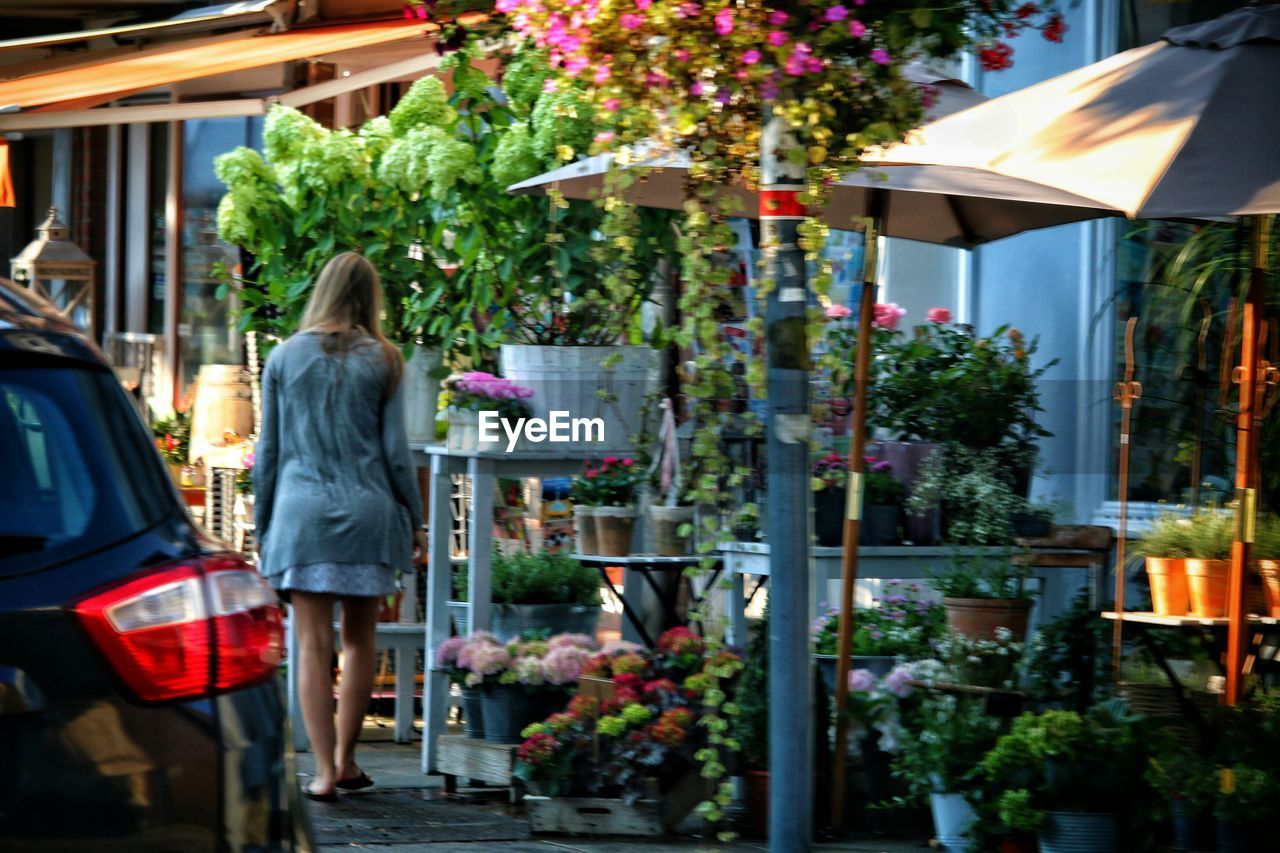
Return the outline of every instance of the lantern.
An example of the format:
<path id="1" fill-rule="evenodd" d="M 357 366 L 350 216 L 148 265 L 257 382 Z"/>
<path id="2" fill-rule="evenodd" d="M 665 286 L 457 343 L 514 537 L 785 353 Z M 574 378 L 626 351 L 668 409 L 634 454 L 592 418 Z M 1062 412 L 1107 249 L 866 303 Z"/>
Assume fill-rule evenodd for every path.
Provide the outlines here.
<path id="1" fill-rule="evenodd" d="M 68 239 L 68 229 L 60 219 L 56 208 L 51 208 L 47 218 L 37 229 L 37 239 L 30 243 L 11 262 L 11 277 L 15 282 L 32 290 L 54 304 L 75 324 L 92 333 L 93 326 L 94 278 L 96 262 L 79 247 Z"/>

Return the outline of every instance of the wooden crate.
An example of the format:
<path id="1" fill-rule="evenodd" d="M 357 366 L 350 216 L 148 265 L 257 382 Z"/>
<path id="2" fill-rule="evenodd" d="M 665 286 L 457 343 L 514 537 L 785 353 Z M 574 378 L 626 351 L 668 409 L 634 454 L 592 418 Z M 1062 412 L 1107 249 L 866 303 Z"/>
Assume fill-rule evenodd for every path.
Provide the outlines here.
<path id="1" fill-rule="evenodd" d="M 444 734 L 438 737 L 436 770 L 446 776 L 446 789 L 453 788 L 453 780 L 459 777 L 500 786 L 511 786 L 519 783 L 512 775 L 518 744 L 499 744 L 457 735 Z"/>
<path id="2" fill-rule="evenodd" d="M 644 798 L 628 806 L 619 799 L 606 798 L 525 796 L 524 801 L 532 832 L 580 835 L 660 836 L 677 828 L 697 804 L 712 794 L 713 786 L 694 772 L 686 777 L 667 795 Z"/>

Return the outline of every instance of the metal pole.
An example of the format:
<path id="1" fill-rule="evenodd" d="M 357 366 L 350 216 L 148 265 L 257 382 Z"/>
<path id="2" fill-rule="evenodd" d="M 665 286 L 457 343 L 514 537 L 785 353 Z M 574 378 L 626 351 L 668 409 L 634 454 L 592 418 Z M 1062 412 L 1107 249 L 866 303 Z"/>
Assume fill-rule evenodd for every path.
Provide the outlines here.
<path id="1" fill-rule="evenodd" d="M 855 585 L 858 577 L 858 557 L 867 421 L 866 414 L 871 353 L 872 324 L 876 299 L 876 245 L 880 222 L 874 218 L 865 231 L 864 274 L 860 303 L 855 368 L 855 395 L 848 467 L 847 502 L 843 542 L 836 685 L 836 731 L 832 771 L 831 812 L 833 830 L 843 828 L 848 737 L 848 721 L 846 713 L 852 640 Z"/>
<path id="2" fill-rule="evenodd" d="M 1112 675 L 1114 681 L 1119 682 L 1122 657 L 1123 617 L 1118 614 L 1124 613 L 1126 557 L 1131 418 L 1133 402 L 1142 396 L 1142 385 L 1134 380 L 1135 366 L 1134 339 L 1137 317 L 1132 317 L 1127 322 L 1125 340 L 1126 365 L 1124 381 L 1117 383 L 1114 396 L 1122 408 L 1119 460 L 1119 475 L 1118 494 L 1120 506 L 1116 550 L 1114 605 L 1117 617 L 1113 625 Z"/>
<path id="3" fill-rule="evenodd" d="M 806 333 L 807 286 L 804 255 L 797 243 L 797 228 L 805 213 L 798 196 L 804 189 L 804 169 L 788 161 L 787 151 L 796 145 L 782 118 L 765 114 L 761 146 L 760 215 L 761 242 L 766 258 L 765 276 L 773 282 L 766 304 L 768 422 L 767 427 L 767 526 L 770 550 L 769 725 L 770 773 L 770 852 L 791 853 L 809 850 L 812 841 L 813 757 L 812 663 L 809 647 L 809 459 L 810 415 L 808 397 L 810 359 Z"/>
<path id="4" fill-rule="evenodd" d="M 1258 427 L 1260 361 L 1259 344 L 1265 313 L 1265 286 L 1269 233 L 1273 219 L 1272 215 L 1256 216 L 1253 221 L 1253 263 L 1243 315 L 1241 345 L 1241 362 L 1233 377 L 1240 389 L 1240 402 L 1237 427 L 1236 468 L 1235 482 L 1237 525 L 1232 550 L 1229 580 L 1227 662 L 1225 704 L 1236 705 L 1242 697 L 1245 656 L 1247 652 L 1246 572 L 1254 538 L 1258 484 L 1257 480 L 1259 441 Z"/>

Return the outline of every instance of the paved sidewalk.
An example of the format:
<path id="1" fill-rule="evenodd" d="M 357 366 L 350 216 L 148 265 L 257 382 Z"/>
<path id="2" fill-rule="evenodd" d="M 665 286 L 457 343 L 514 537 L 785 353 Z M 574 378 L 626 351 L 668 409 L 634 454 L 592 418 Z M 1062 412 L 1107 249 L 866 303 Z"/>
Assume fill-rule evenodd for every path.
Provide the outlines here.
<path id="1" fill-rule="evenodd" d="M 532 836 L 521 808 L 509 806 L 499 790 L 471 798 L 445 798 L 440 777 L 426 776 L 420 772 L 420 744 L 404 745 L 392 743 L 390 729 L 367 726 L 358 756 L 361 765 L 377 783 L 372 789 L 342 794 L 338 804 L 306 802 L 322 853 L 359 849 L 376 853 L 478 853 L 497 850 L 512 853 L 679 853 L 711 848 L 729 853 L 766 850 L 766 843 L 749 841 L 711 847 L 693 838 L 668 838 L 652 841 L 625 839 Z M 815 845 L 815 850 L 848 853 L 922 853 L 930 848 L 923 838 L 917 842 L 867 840 Z M 311 773 L 312 756 L 307 752 L 297 756 L 303 784 Z"/>

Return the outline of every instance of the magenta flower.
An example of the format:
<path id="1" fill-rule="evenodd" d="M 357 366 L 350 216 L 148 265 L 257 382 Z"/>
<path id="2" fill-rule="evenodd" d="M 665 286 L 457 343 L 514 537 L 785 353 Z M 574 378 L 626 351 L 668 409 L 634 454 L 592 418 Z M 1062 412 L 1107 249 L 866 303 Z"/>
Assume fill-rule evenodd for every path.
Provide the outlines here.
<path id="1" fill-rule="evenodd" d="M 952 312 L 948 309 L 944 307 L 935 307 L 928 310 L 926 314 L 926 321 L 939 324 L 947 324 L 952 322 Z"/>
<path id="2" fill-rule="evenodd" d="M 613 112 L 617 111 L 620 106 L 620 101 L 616 98 L 608 98 L 603 102 L 602 106 L 606 111 Z"/>
<path id="3" fill-rule="evenodd" d="M 887 51 L 881 48 L 871 50 L 870 57 L 874 63 L 881 65 L 888 65 L 891 63 L 891 59 Z"/>
<path id="4" fill-rule="evenodd" d="M 676 12 L 677 17 L 684 18 L 690 18 L 697 17 L 701 10 L 699 3 L 689 1 L 680 4 Z"/>
<path id="5" fill-rule="evenodd" d="M 857 20 L 850 20 L 848 27 L 850 35 L 855 38 L 862 38 L 866 32 L 866 26 L 861 22 Z"/>
<path id="6" fill-rule="evenodd" d="M 611 76 L 611 68 L 603 65 L 596 68 L 593 78 L 593 82 L 598 85 L 606 82 Z"/>
<path id="7" fill-rule="evenodd" d="M 774 30 L 769 33 L 766 38 L 767 42 L 772 46 L 779 47 L 787 43 L 789 36 L 782 31 Z"/>
<path id="8" fill-rule="evenodd" d="M 828 8 L 824 15 L 824 20 L 832 23 L 841 21 L 846 19 L 850 13 L 848 9 L 841 5 L 835 5 Z"/>
<path id="9" fill-rule="evenodd" d="M 497 0 L 495 7 L 497 11 L 504 14 L 509 13 L 520 7 L 521 3 L 521 0 Z"/>
<path id="10" fill-rule="evenodd" d="M 643 11 L 647 10 L 652 4 L 652 0 L 635 0 L 635 5 L 638 10 Z"/>
<path id="11" fill-rule="evenodd" d="M 833 304 L 825 309 L 825 315 L 827 318 L 837 320 L 846 318 L 852 315 L 852 310 L 846 306 L 839 304 Z"/>
<path id="12" fill-rule="evenodd" d="M 644 24 L 644 18 L 640 15 L 633 13 L 624 13 L 619 18 L 619 24 L 623 29 L 630 30 L 635 30 Z"/>
<path id="13" fill-rule="evenodd" d="M 706 85 L 701 81 L 695 81 L 690 87 L 690 94 L 696 97 L 700 97 L 704 95 L 706 91 Z"/>
<path id="14" fill-rule="evenodd" d="M 567 73 L 571 76 L 576 76 L 588 67 L 590 61 L 584 56 L 576 55 L 571 57 L 565 62 L 564 67 Z"/>
<path id="15" fill-rule="evenodd" d="M 690 52 L 686 49 L 681 48 L 675 51 L 675 58 L 680 62 L 688 62 L 691 56 Z"/>
<path id="16" fill-rule="evenodd" d="M 725 8 L 716 13 L 714 20 L 715 29 L 718 35 L 722 36 L 731 34 L 734 29 L 734 11 L 729 8 Z"/>
<path id="17" fill-rule="evenodd" d="M 789 19 L 788 13 L 776 10 L 771 12 L 768 17 L 768 22 L 774 26 L 781 26 L 787 23 Z"/>
<path id="18" fill-rule="evenodd" d="M 748 65 L 753 65 L 759 62 L 761 58 L 761 54 L 759 50 L 753 49 L 749 49 L 740 56 L 740 63 Z"/>

